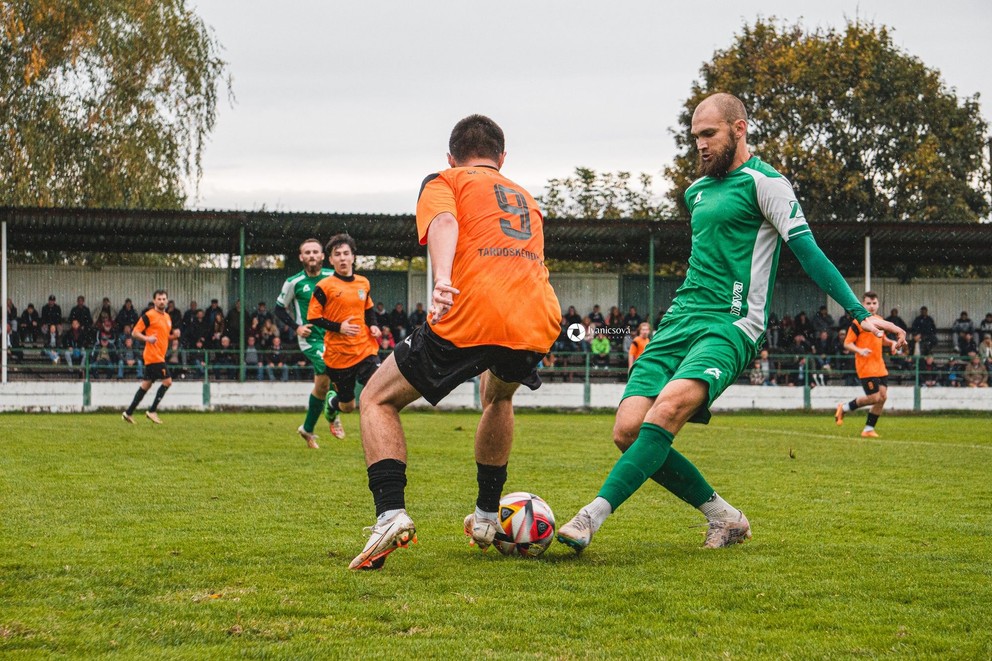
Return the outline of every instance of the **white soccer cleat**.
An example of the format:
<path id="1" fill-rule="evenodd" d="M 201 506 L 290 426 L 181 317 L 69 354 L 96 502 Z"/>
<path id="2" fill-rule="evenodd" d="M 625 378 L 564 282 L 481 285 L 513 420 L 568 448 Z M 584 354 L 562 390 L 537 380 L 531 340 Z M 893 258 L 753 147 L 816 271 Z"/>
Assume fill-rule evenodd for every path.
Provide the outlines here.
<path id="1" fill-rule="evenodd" d="M 500 529 L 498 521 L 490 519 L 482 519 L 476 520 L 475 512 L 466 516 L 464 520 L 464 533 L 471 538 L 470 545 L 474 545 L 478 546 L 480 550 L 485 551 L 492 545 L 495 538 Z"/>
<path id="2" fill-rule="evenodd" d="M 156 424 L 163 424 L 163 421 L 159 417 L 156 412 L 150 411 L 146 411 L 145 414 L 146 418 Z"/>
<path id="3" fill-rule="evenodd" d="M 301 424 L 297 430 L 299 434 L 306 442 L 309 448 L 314 449 L 319 449 L 319 446 L 316 440 L 320 437 L 311 432 L 307 432 Z"/>
<path id="4" fill-rule="evenodd" d="M 331 422 L 330 425 L 330 430 L 333 436 L 339 439 L 344 439 L 346 434 L 341 421 L 340 414 L 336 412 L 337 414 Z"/>
<path id="5" fill-rule="evenodd" d="M 133 425 L 136 424 L 134 418 L 125 411 L 123 411 L 121 416 L 124 421 L 128 423 Z"/>
<path id="6" fill-rule="evenodd" d="M 396 549 L 408 547 L 411 542 L 417 542 L 415 524 L 403 509 L 391 518 L 387 520 L 364 529 L 369 535 L 369 539 L 362 552 L 352 560 L 349 566 L 350 570 L 376 570 L 382 568 L 388 555 Z"/>
<path id="7" fill-rule="evenodd" d="M 745 515 L 741 513 L 739 521 L 731 521 L 715 520 L 709 522 L 704 543 L 704 548 L 720 548 L 744 542 L 752 537 L 751 527 Z"/>
<path id="8" fill-rule="evenodd" d="M 557 534 L 557 538 L 559 542 L 563 543 L 579 553 L 590 545 L 593 534 L 591 517 L 583 509 L 571 519 L 571 520 L 559 528 Z"/>

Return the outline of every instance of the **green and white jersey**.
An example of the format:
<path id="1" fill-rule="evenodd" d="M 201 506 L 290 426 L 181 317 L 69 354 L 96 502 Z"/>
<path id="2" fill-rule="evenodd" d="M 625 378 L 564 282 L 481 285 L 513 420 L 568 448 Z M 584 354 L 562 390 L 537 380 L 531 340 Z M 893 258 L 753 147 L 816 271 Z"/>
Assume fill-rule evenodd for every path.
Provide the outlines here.
<path id="1" fill-rule="evenodd" d="M 685 199 L 691 214 L 692 244 L 686 280 L 678 290 L 673 305 L 674 312 L 727 314 L 737 319 L 732 322 L 756 343 L 765 331 L 783 237 L 786 241 L 811 232 L 789 181 L 757 157 L 753 157 L 722 179 L 707 176 L 697 180 L 686 190 Z"/>
<path id="2" fill-rule="evenodd" d="M 307 324 L 307 312 L 314 289 L 317 283 L 334 273 L 333 269 L 327 268 L 322 268 L 318 276 L 308 276 L 305 270 L 286 279 L 275 304 L 289 310 L 298 325 Z M 322 346 L 324 333 L 319 331 L 311 334 L 310 338 L 297 337 L 300 349 L 305 351 L 315 346 Z"/>

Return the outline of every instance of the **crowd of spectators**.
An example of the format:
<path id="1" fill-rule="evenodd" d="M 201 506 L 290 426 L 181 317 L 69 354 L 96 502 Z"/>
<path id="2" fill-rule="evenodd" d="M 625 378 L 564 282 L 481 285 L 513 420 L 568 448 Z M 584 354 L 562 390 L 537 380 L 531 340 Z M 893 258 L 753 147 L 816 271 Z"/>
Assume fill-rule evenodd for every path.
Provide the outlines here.
<path id="1" fill-rule="evenodd" d="M 234 379 L 239 376 L 239 343 L 243 324 L 245 339 L 245 362 L 250 380 L 310 380 L 310 367 L 298 347 L 295 333 L 278 320 L 263 300 L 246 313 L 238 301 L 226 313 L 216 298 L 204 309 L 192 300 L 183 312 L 170 300 L 166 310 L 181 335 L 169 345 L 166 360 L 178 378 L 202 378 L 208 369 L 212 378 Z M 117 310 L 105 296 L 94 314 L 80 295 L 66 315 L 53 294 L 39 310 L 31 302 L 20 312 L 11 299 L 6 302 L 9 322 L 6 328 L 11 361 L 20 362 L 29 350 L 53 364 L 77 368 L 88 358 L 93 378 L 141 378 L 143 368 L 141 343 L 130 335 L 147 303 L 136 306 L 130 298 Z M 804 310 L 794 315 L 770 315 L 763 350 L 741 382 L 759 385 L 822 385 L 834 378 L 855 386 L 853 356 L 843 345 L 851 319 L 846 313 L 835 320 L 823 305 L 810 318 Z M 890 370 L 897 379 L 901 372 L 908 377 L 917 359 L 920 363 L 920 379 L 923 386 L 989 387 L 992 368 L 992 311 L 977 323 L 965 311 L 949 326 L 950 344 L 937 356 L 940 346 L 938 326 L 924 305 L 909 325 L 894 308 L 885 319 L 906 330 L 909 346 L 904 354 L 889 357 Z M 647 321 L 653 330 L 664 315 L 663 309 L 652 320 L 642 316 L 634 305 L 624 314 L 616 304 L 605 313 L 598 304 L 582 315 L 573 304 L 564 312 L 559 337 L 541 367 L 557 369 L 585 364 L 587 353 L 593 370 L 627 371 L 631 346 L 641 324 Z M 399 302 L 390 311 L 380 302 L 373 308 L 382 334 L 379 341 L 383 357 L 413 330 L 426 322 L 427 314 L 421 302 L 409 314 Z"/>

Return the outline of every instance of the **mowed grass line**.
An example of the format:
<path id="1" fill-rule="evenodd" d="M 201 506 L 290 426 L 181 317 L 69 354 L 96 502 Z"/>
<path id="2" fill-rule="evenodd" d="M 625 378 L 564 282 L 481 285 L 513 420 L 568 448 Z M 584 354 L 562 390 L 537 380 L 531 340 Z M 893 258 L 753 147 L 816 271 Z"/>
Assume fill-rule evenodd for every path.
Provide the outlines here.
<path id="1" fill-rule="evenodd" d="M 346 565 L 365 543 L 360 530 L 373 520 L 355 416 L 346 417 L 347 440 L 324 437 L 321 451 L 308 451 L 294 432 L 301 415 L 276 413 L 165 414 L 166 426 L 125 426 L 116 415 L 0 415 L 0 651 L 12 657 L 202 658 L 206 657 L 385 658 L 399 655 L 430 658 L 820 658 L 877 657 L 992 658 L 992 486 L 992 420 L 983 416 L 884 416 L 877 441 L 860 439 L 861 414 L 837 428 L 829 415 L 718 415 L 708 427 L 688 426 L 675 442 L 720 492 L 748 513 L 756 537 L 745 545 L 716 551 L 702 550 L 701 515 L 651 482 L 613 515 L 581 558 L 557 543 L 537 562 L 469 549 L 460 522 L 474 505 L 475 473 L 471 449 L 477 413 L 405 413 L 410 446 L 408 505 L 421 543 L 392 555 L 381 573 L 349 573 Z M 531 490 L 549 500 L 561 524 L 592 497 L 615 460 L 609 414 L 520 414 L 507 490 Z"/>

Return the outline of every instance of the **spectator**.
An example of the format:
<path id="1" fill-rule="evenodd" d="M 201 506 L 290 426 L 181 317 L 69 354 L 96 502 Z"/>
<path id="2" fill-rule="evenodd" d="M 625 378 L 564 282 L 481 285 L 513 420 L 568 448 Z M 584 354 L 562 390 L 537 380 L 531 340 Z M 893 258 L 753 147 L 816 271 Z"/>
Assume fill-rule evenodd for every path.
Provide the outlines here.
<path id="1" fill-rule="evenodd" d="M 941 380 L 942 376 L 940 367 L 934 360 L 933 355 L 927 355 L 920 365 L 920 381 L 922 386 L 929 387 L 936 387 L 941 385 Z"/>
<path id="2" fill-rule="evenodd" d="M 853 353 L 844 346 L 847 332 L 847 328 L 841 329 L 839 327 L 833 339 L 834 346 L 836 347 L 834 352 L 837 357 L 834 359 L 833 366 L 835 370 L 842 371 L 844 376 L 844 384 L 847 386 L 859 386 L 859 381 L 855 369 Z"/>
<path id="3" fill-rule="evenodd" d="M 250 317 L 249 326 L 245 333 L 246 341 L 248 337 L 254 337 L 257 348 L 261 348 L 261 325 L 256 317 Z"/>
<path id="4" fill-rule="evenodd" d="M 209 349 L 209 343 L 212 330 L 212 321 L 206 317 L 206 311 L 203 309 L 198 309 L 195 314 L 190 331 L 193 339 L 203 339 L 205 349 Z"/>
<path id="5" fill-rule="evenodd" d="M 389 315 L 385 309 L 384 304 L 380 301 L 375 305 L 374 311 L 376 318 L 376 325 L 380 328 L 389 325 Z"/>
<path id="6" fill-rule="evenodd" d="M 173 329 L 182 329 L 182 315 L 177 308 L 174 300 L 169 300 L 166 307 L 166 312 L 169 316 L 172 323 Z"/>
<path id="7" fill-rule="evenodd" d="M 17 333 L 13 332 L 13 327 L 10 321 L 8 321 L 5 330 L 7 338 L 7 354 L 9 362 L 21 362 L 23 358 L 23 352 L 21 348 L 21 344 Z"/>
<path id="8" fill-rule="evenodd" d="M 260 326 L 264 327 L 267 321 L 271 321 L 274 325 L 274 318 L 272 313 L 267 310 L 266 302 L 260 301 L 257 306 L 256 310 L 252 316 L 258 319 Z"/>
<path id="9" fill-rule="evenodd" d="M 781 323 L 777 315 L 774 312 L 769 314 L 766 335 L 766 344 L 768 347 L 775 348 L 779 348 L 781 329 Z"/>
<path id="10" fill-rule="evenodd" d="M 765 385 L 766 381 L 766 375 L 762 368 L 760 359 L 755 359 L 753 362 L 752 368 L 749 373 L 749 381 L 751 385 L 757 385 L 755 386 Z"/>
<path id="11" fill-rule="evenodd" d="M 89 347 L 89 339 L 88 334 L 81 326 L 78 320 L 73 320 L 70 324 L 70 328 L 64 333 L 62 343 L 66 364 L 70 367 L 74 366 L 74 361 L 81 362 L 86 351 Z"/>
<path id="12" fill-rule="evenodd" d="M 636 337 L 631 341 L 631 345 L 628 350 L 628 369 L 632 368 L 635 361 L 642 354 L 650 339 L 651 331 L 650 323 L 643 322 L 637 326 Z"/>
<path id="13" fill-rule="evenodd" d="M 45 339 L 43 354 L 48 357 L 51 362 L 56 365 L 60 362 L 61 358 L 59 351 L 62 347 L 62 339 L 59 334 L 56 325 L 52 324 L 48 328 Z"/>
<path id="14" fill-rule="evenodd" d="M 218 299 L 214 298 L 211 302 L 209 306 L 205 311 L 205 315 L 208 319 L 213 320 L 219 311 L 223 319 L 224 315 L 222 308 L 219 305 Z"/>
<path id="15" fill-rule="evenodd" d="M 220 378 L 230 380 L 235 380 L 237 376 L 238 357 L 232 349 L 231 341 L 227 336 L 221 335 L 218 340 L 218 345 L 217 350 L 213 355 L 212 363 L 215 368 L 214 374 Z M 223 324 L 223 313 L 217 313 Z"/>
<path id="16" fill-rule="evenodd" d="M 605 326 L 605 320 L 600 310 L 600 306 L 597 304 L 595 304 L 591 312 L 587 315 L 592 323 L 596 324 L 598 328 Z"/>
<path id="17" fill-rule="evenodd" d="M 974 332 L 974 325 L 972 321 L 969 317 L 967 311 L 962 311 L 958 319 L 953 323 L 951 328 L 955 349 L 960 355 L 967 355 L 968 352 L 962 346 L 962 342 L 966 333 L 970 334 Z"/>
<path id="18" fill-rule="evenodd" d="M 287 358 L 282 349 L 281 338 L 277 335 L 272 338 L 272 345 L 266 357 L 267 373 L 269 381 L 276 381 L 276 371 L 279 371 L 281 381 L 286 382 L 289 380 L 289 368 L 287 362 Z"/>
<path id="19" fill-rule="evenodd" d="M 814 360 L 817 373 L 813 375 L 816 382 L 820 385 L 826 385 L 825 381 L 826 375 L 823 373 L 829 373 L 832 369 L 832 360 L 837 348 L 835 342 L 836 337 L 832 335 L 831 331 L 827 329 L 822 329 L 818 334 L 813 345 Z"/>
<path id="20" fill-rule="evenodd" d="M 11 298 L 8 298 L 6 303 L 7 307 L 7 319 L 11 326 L 12 332 L 17 333 L 18 331 L 19 318 L 18 311 Z"/>
<path id="21" fill-rule="evenodd" d="M 575 306 L 569 306 L 568 310 L 563 316 L 563 322 L 566 327 L 575 324 L 583 324 L 583 319 L 577 312 Z"/>
<path id="22" fill-rule="evenodd" d="M 427 315 L 422 303 L 417 303 L 413 312 L 411 312 L 409 320 L 411 331 L 422 326 L 427 321 Z"/>
<path id="23" fill-rule="evenodd" d="M 203 338 L 196 338 L 191 349 L 187 350 L 183 361 L 190 373 L 197 378 L 204 378 L 207 357 L 204 348 L 204 342 Z"/>
<path id="24" fill-rule="evenodd" d="M 794 321 L 790 315 L 787 314 L 782 317 L 780 324 L 781 330 L 781 337 L 778 347 L 785 348 L 790 344 L 795 334 L 794 329 Z"/>
<path id="25" fill-rule="evenodd" d="M 207 343 L 209 349 L 214 350 L 221 348 L 222 343 L 222 339 L 226 337 L 225 321 L 223 313 L 217 309 L 210 318 L 210 332 Z M 231 345 L 229 340 L 228 345 Z"/>
<path id="26" fill-rule="evenodd" d="M 966 386 L 972 388 L 983 388 L 988 387 L 989 375 L 989 371 L 976 353 L 972 353 L 964 374 L 964 381 Z"/>
<path id="27" fill-rule="evenodd" d="M 91 329 L 94 325 L 94 321 L 90 310 L 85 304 L 85 297 L 81 295 L 77 297 L 77 304 L 69 311 L 68 319 L 70 323 L 74 320 L 78 320 L 82 329 Z"/>
<path id="28" fill-rule="evenodd" d="M 992 367 L 992 334 L 984 334 L 982 341 L 978 346 L 978 354 L 983 363 L 988 367 Z"/>
<path id="29" fill-rule="evenodd" d="M 103 297 L 100 308 L 97 314 L 97 319 L 101 318 L 102 315 L 104 315 L 112 321 L 115 319 L 115 315 L 108 297 Z"/>
<path id="30" fill-rule="evenodd" d="M 886 319 L 886 320 L 904 330 L 908 335 L 909 331 L 909 328 L 904 320 L 899 316 L 898 308 L 894 308 L 890 310 L 890 315 Z"/>
<path id="31" fill-rule="evenodd" d="M 101 337 L 96 345 L 92 350 L 90 362 L 91 366 L 91 372 L 94 378 L 110 378 L 113 373 L 113 368 L 118 364 L 118 357 L 113 347 L 110 345 L 108 337 Z M 77 319 L 73 319 L 71 323 L 76 323 Z"/>
<path id="32" fill-rule="evenodd" d="M 806 336 L 797 328 L 793 337 L 793 342 L 789 349 L 791 353 L 798 355 L 806 355 L 812 353 L 812 348 Z"/>
<path id="33" fill-rule="evenodd" d="M 911 332 L 914 334 L 920 334 L 922 342 L 922 351 L 923 355 L 930 354 L 937 343 L 937 329 L 934 320 L 929 316 L 927 306 L 920 307 L 920 313 L 914 320 L 911 327 Z"/>
<path id="34" fill-rule="evenodd" d="M 822 331 L 831 331 L 835 327 L 835 323 L 833 317 L 829 315 L 827 305 L 822 305 L 819 309 L 816 316 L 811 321 L 812 329 L 813 327 L 814 337 L 819 337 Z"/>
<path id="35" fill-rule="evenodd" d="M 129 326 L 133 329 L 134 325 L 138 322 L 139 316 L 138 311 L 134 308 L 131 298 L 126 298 L 122 307 L 118 312 L 114 322 L 117 329 L 122 331 L 124 327 Z M 181 328 L 181 324 L 176 324 L 174 328 Z"/>
<path id="36" fill-rule="evenodd" d="M 838 318 L 837 325 L 838 329 L 843 331 L 845 334 L 851 325 L 853 320 L 848 312 L 844 311 L 844 313 Z"/>
<path id="37" fill-rule="evenodd" d="M 762 349 L 759 354 L 759 365 L 764 375 L 765 379 L 762 385 L 769 386 L 778 386 L 778 367 L 775 361 L 771 360 L 768 349 Z"/>
<path id="38" fill-rule="evenodd" d="M 184 344 L 188 347 L 192 347 L 195 343 L 195 338 L 193 332 L 193 327 L 196 322 L 198 309 L 198 305 L 196 301 L 192 300 L 187 310 L 182 315 L 181 336 Z"/>
<path id="39" fill-rule="evenodd" d="M 591 343 L 596 334 L 597 325 L 592 322 L 587 316 L 582 319 L 582 325 L 584 329 L 584 334 L 583 338 L 579 343 L 579 350 L 585 353 L 591 352 Z"/>
<path id="40" fill-rule="evenodd" d="M 973 353 L 977 353 L 978 349 L 977 345 L 971 332 L 964 332 L 958 343 L 958 352 L 960 356 L 967 357 Z"/>
<path id="41" fill-rule="evenodd" d="M 612 350 L 617 352 L 629 350 L 629 346 L 630 334 L 626 332 L 626 327 L 623 316 L 620 311 L 618 306 L 612 306 L 607 317 L 607 327 L 610 331 L 607 336 L 611 344 Z M 627 336 L 628 346 L 624 348 L 625 341 L 623 339 Z"/>
<path id="42" fill-rule="evenodd" d="M 33 342 L 41 335 L 42 328 L 47 328 L 54 324 L 57 332 L 61 322 L 56 323 L 52 322 L 43 326 L 41 317 L 30 302 L 22 313 L 18 326 L 18 330 L 22 343 Z"/>
<path id="43" fill-rule="evenodd" d="M 987 333 L 992 335 L 992 312 L 988 312 L 985 316 L 979 327 L 979 331 L 983 334 Z"/>
<path id="44" fill-rule="evenodd" d="M 62 325 L 64 320 L 61 308 L 56 302 L 56 296 L 53 294 L 48 297 L 48 303 L 41 309 L 40 316 L 41 327 L 49 327 L 52 323 L 56 325 L 60 332 L 62 332 Z"/>
<path id="45" fill-rule="evenodd" d="M 610 342 L 606 334 L 597 332 L 594 335 L 590 345 L 594 369 L 605 369 L 609 367 L 609 362 L 611 347 Z"/>
<path id="46" fill-rule="evenodd" d="M 629 332 L 629 336 L 633 337 L 638 336 L 640 324 L 644 321 L 637 312 L 636 306 L 630 306 L 628 312 L 624 318 L 624 324 L 627 328 Z"/>
<path id="47" fill-rule="evenodd" d="M 248 374 L 251 374 L 253 370 L 257 380 L 262 380 L 264 371 L 263 367 L 256 344 L 256 337 L 252 335 L 247 335 L 245 340 L 246 344 L 244 354 L 244 360 Z"/>
<path id="48" fill-rule="evenodd" d="M 908 355 L 913 356 L 923 356 L 932 354 L 931 348 L 923 340 L 922 334 L 918 332 L 914 332 L 911 338 L 908 342 Z"/>
<path id="49" fill-rule="evenodd" d="M 173 378 L 185 379 L 185 372 L 183 360 L 183 354 L 180 342 L 178 338 L 172 338 L 168 349 L 166 353 L 166 362 L 169 374 L 173 375 Z"/>
<path id="50" fill-rule="evenodd" d="M 98 343 L 100 339 L 106 338 L 114 349 L 118 349 L 117 340 L 117 336 L 114 330 L 114 322 L 108 317 L 104 317 L 95 330 L 95 342 Z"/>
<path id="51" fill-rule="evenodd" d="M 274 348 L 274 340 L 279 338 L 278 328 L 276 328 L 272 318 L 268 318 L 262 322 L 262 326 L 259 332 L 259 345 L 264 350 L 269 350 Z"/>
<path id="52" fill-rule="evenodd" d="M 119 361 L 118 378 L 123 379 L 127 377 L 141 379 L 143 375 L 143 359 L 142 352 L 136 349 L 134 343 L 134 339 L 129 336 L 124 338 L 119 354 Z"/>
<path id="53" fill-rule="evenodd" d="M 225 319 L 225 334 L 231 339 L 232 345 L 237 346 L 240 341 L 240 335 L 243 319 L 240 300 L 237 300 L 233 306 L 229 311 Z"/>
<path id="54" fill-rule="evenodd" d="M 389 326 L 383 326 L 381 329 L 381 334 L 379 339 L 380 351 L 380 357 L 384 358 L 387 353 L 395 349 L 396 344 L 395 339 Z"/>
<path id="55" fill-rule="evenodd" d="M 815 336 L 813 332 L 813 327 L 811 322 L 804 311 L 802 311 L 795 317 L 793 334 L 802 334 L 808 343 L 813 341 Z"/>
<path id="56" fill-rule="evenodd" d="M 393 334 L 396 339 L 402 341 L 408 335 L 410 330 L 408 317 L 404 310 L 403 304 L 398 302 L 388 316 L 388 325 L 392 330 Z"/>

